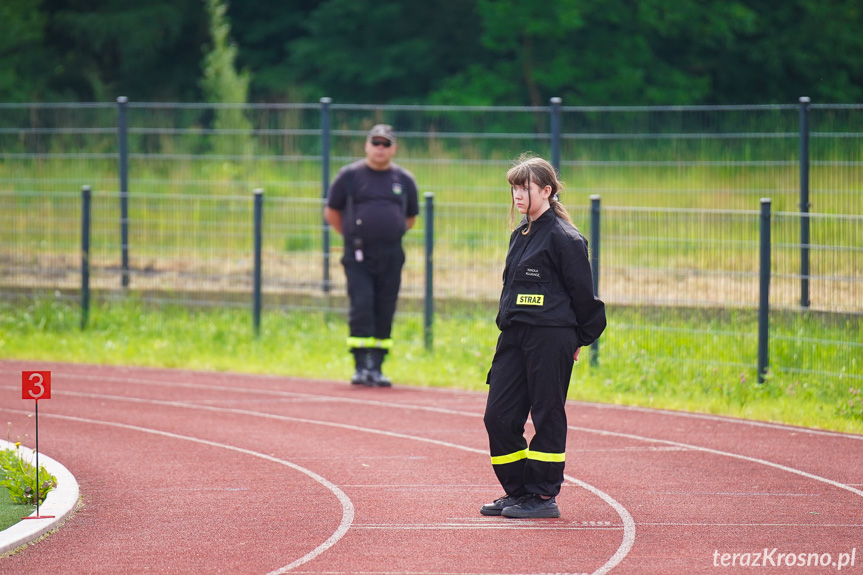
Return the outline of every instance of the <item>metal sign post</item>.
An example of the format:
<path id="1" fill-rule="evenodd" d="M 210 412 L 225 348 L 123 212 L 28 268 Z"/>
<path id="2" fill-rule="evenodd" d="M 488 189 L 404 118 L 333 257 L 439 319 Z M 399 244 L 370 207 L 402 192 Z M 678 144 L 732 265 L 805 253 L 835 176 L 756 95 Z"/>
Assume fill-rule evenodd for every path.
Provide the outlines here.
<path id="1" fill-rule="evenodd" d="M 40 515 L 39 509 L 40 505 L 39 450 L 39 434 L 38 411 L 38 403 L 39 399 L 51 399 L 51 371 L 22 371 L 22 399 L 33 399 L 35 402 L 35 425 L 36 429 L 35 436 L 36 446 L 35 450 L 36 484 L 36 516 L 23 517 L 22 519 L 37 519 L 54 518 L 55 516 Z"/>

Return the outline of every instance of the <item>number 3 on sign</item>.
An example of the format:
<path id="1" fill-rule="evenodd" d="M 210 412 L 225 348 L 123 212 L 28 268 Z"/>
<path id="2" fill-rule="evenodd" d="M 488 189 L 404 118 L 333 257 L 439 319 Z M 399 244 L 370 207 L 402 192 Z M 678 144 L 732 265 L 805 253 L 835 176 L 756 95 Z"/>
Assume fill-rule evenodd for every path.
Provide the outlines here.
<path id="1" fill-rule="evenodd" d="M 22 371 L 22 399 L 29 399 L 38 400 L 51 398 L 51 371 Z"/>

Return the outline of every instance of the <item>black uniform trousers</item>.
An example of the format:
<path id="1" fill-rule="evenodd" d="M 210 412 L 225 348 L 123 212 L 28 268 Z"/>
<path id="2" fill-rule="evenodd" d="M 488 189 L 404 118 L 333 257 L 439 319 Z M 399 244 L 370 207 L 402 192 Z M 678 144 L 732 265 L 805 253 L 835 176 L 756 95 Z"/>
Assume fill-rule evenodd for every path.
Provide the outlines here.
<path id="1" fill-rule="evenodd" d="M 349 253 L 341 260 L 345 271 L 349 301 L 349 314 L 348 319 L 351 338 L 374 338 L 389 341 L 400 288 L 402 267 L 405 261 L 405 255 L 400 242 L 364 247 L 363 254 L 363 261 L 359 262 Z"/>
<path id="2" fill-rule="evenodd" d="M 573 355 L 577 345 L 577 331 L 571 327 L 550 327 L 513 323 L 511 327 L 501 332 L 488 377 L 489 391 L 484 421 L 488 434 L 493 469 L 507 495 L 518 497 L 530 493 L 545 496 L 557 496 L 563 482 L 567 421 L 564 407 L 574 362 Z M 524 434 L 528 413 L 533 421 L 535 433 L 528 446 Z"/>

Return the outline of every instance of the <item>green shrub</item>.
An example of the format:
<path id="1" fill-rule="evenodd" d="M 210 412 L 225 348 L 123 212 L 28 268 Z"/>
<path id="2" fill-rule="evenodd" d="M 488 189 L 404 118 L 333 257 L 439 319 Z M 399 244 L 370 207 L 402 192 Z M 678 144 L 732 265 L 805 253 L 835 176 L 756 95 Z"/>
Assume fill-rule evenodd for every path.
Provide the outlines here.
<path id="1" fill-rule="evenodd" d="M 21 446 L 17 443 L 15 449 L 8 449 L 0 451 L 0 486 L 5 487 L 8 491 L 13 502 L 17 504 L 28 505 L 36 505 L 36 489 L 37 481 L 35 467 L 24 459 L 19 452 Z M 42 481 L 38 489 L 39 504 L 43 503 L 48 493 L 57 486 L 57 479 L 46 471 L 44 466 L 40 466 L 39 477 Z"/>

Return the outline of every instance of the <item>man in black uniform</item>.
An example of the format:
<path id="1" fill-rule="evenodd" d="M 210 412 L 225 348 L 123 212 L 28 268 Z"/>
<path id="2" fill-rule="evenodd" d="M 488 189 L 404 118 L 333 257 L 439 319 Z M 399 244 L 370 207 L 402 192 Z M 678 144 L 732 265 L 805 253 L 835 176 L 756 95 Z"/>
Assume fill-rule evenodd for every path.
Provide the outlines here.
<path id="1" fill-rule="evenodd" d="M 397 150 L 396 137 L 391 126 L 379 123 L 371 129 L 365 142 L 366 158 L 348 165 L 341 169 L 331 184 L 324 212 L 325 221 L 344 237 L 345 247 L 342 263 L 345 270 L 350 305 L 348 346 L 355 358 L 355 372 L 350 383 L 359 385 L 389 387 L 392 383 L 380 370 L 385 357 L 392 345 L 391 331 L 401 280 L 401 272 L 405 259 L 401 238 L 414 224 L 419 211 L 417 186 L 413 175 L 391 161 Z"/>

